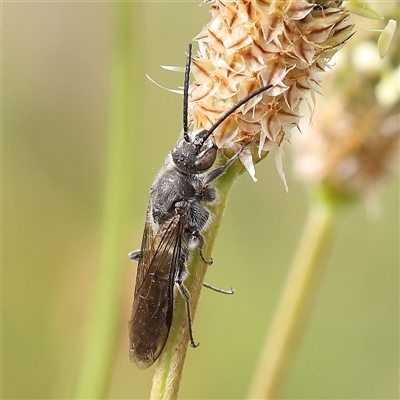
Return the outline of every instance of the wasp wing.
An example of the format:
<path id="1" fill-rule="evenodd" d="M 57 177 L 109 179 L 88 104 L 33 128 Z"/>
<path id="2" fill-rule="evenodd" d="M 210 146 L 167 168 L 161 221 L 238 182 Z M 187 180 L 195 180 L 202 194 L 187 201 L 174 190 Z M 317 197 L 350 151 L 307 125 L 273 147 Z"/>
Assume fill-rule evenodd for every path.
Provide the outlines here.
<path id="1" fill-rule="evenodd" d="M 175 278 L 179 269 L 179 263 L 183 261 L 181 256 L 183 235 L 184 219 L 183 215 L 177 213 L 161 225 L 157 231 L 153 233 L 153 227 L 149 220 L 150 216 L 148 211 L 142 242 L 140 259 L 139 259 L 133 304 L 131 312 L 131 318 L 129 322 L 130 358 L 141 369 L 145 369 L 151 366 L 158 358 L 166 342 L 172 321 Z"/>

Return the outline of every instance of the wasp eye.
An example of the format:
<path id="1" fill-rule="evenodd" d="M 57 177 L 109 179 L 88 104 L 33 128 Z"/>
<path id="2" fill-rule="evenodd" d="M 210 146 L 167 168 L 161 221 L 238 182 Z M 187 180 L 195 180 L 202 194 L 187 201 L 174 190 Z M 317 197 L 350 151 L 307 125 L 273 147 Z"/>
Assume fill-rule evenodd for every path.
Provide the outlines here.
<path id="1" fill-rule="evenodd" d="M 202 154 L 200 154 L 195 163 L 195 169 L 200 172 L 209 169 L 214 163 L 216 159 L 217 153 L 217 148 L 213 146 Z"/>

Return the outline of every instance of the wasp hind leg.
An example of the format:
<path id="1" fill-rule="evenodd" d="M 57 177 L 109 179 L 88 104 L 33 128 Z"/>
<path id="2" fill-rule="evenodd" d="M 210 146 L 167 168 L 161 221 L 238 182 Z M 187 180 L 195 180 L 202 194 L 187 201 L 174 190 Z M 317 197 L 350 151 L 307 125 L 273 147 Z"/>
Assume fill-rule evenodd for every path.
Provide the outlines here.
<path id="1" fill-rule="evenodd" d="M 191 296 L 189 291 L 184 284 L 182 279 L 178 278 L 175 282 L 177 286 L 179 291 L 185 302 L 186 307 L 186 311 L 188 322 L 188 327 L 190 343 L 191 347 L 195 348 L 198 347 L 199 343 L 196 343 L 193 336 L 192 321 L 190 306 L 190 298 Z"/>

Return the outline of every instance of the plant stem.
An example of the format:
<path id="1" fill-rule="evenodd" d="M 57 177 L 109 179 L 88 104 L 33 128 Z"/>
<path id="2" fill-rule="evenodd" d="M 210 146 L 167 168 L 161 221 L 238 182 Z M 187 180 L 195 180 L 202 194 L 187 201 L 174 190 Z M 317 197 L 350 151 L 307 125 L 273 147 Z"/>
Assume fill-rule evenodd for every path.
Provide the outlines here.
<path id="1" fill-rule="evenodd" d="M 284 378 L 291 364 L 305 321 L 311 310 L 316 297 L 317 291 L 322 282 L 325 261 L 331 240 L 334 218 L 340 203 L 327 196 L 320 196 L 312 203 L 311 208 L 300 243 L 283 290 L 272 325 L 267 336 L 248 399 L 277 399 Z"/>
<path id="2" fill-rule="evenodd" d="M 172 400 L 177 399 L 184 363 L 189 342 L 188 325 L 188 321 L 185 309 L 185 301 L 178 295 L 176 299 L 173 320 L 168 340 L 161 356 L 157 363 L 157 366 L 153 380 L 153 386 L 151 394 L 151 399 L 155 399 Z M 230 192 L 239 175 L 243 172 L 244 168 L 240 162 L 236 161 L 228 170 L 226 174 L 218 178 L 215 184 L 218 190 L 219 197 L 218 202 L 215 206 L 209 208 L 214 215 L 213 222 L 210 228 L 205 234 L 205 244 L 203 251 L 206 258 L 210 259 L 212 250 L 224 212 Z M 202 287 L 205 275 L 207 271 L 207 266 L 202 260 L 197 251 L 195 251 L 188 268 L 190 275 L 186 278 L 185 283 L 191 294 L 190 300 L 192 321 L 194 318 Z"/>
<path id="3" fill-rule="evenodd" d="M 125 240 L 128 230 L 129 210 L 133 201 L 133 192 L 132 171 L 134 171 L 134 160 L 132 156 L 133 142 L 136 121 L 134 116 L 139 102 L 139 91 L 134 83 L 134 78 L 139 75 L 139 62 L 133 62 L 132 29 L 134 25 L 132 4 L 123 2 L 115 4 L 117 13 L 115 22 L 116 30 L 116 53 L 111 78 L 111 93 L 106 167 L 103 199 L 101 247 L 99 257 L 99 266 L 86 334 L 82 360 L 75 390 L 75 398 L 106 398 L 111 380 L 115 349 L 116 331 L 119 309 L 119 301 L 123 262 L 126 257 Z"/>

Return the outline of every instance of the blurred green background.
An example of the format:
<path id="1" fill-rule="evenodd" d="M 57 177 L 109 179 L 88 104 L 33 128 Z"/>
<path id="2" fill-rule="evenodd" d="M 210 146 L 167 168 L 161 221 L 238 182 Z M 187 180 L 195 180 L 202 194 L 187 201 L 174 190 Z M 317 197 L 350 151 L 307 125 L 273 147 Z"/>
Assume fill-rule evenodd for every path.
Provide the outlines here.
<path id="1" fill-rule="evenodd" d="M 70 398 L 82 353 L 84 332 L 99 259 L 101 218 L 110 94 L 110 74 L 115 43 L 115 4 L 108 2 L 2 2 L 3 253 L 3 314 L 2 398 Z M 257 184 L 245 174 L 234 188 L 213 254 L 215 263 L 208 272 L 207 281 L 216 286 L 237 289 L 234 297 L 226 297 L 204 290 L 195 321 L 195 338 L 202 344 L 197 350 L 189 349 L 179 397 L 190 399 L 237 399 L 246 397 L 265 332 L 269 325 L 307 214 L 307 191 L 292 177 L 288 144 L 286 168 L 290 192 L 286 193 L 271 156 L 257 167 Z M 383 187 L 381 194 L 382 216 L 376 220 L 368 219 L 363 204 L 352 206 L 340 217 L 338 233 L 322 288 L 282 395 L 283 398 L 363 398 L 398 398 L 399 378 L 399 192 L 398 181 Z M 138 169 L 131 172 L 135 185 L 135 200 L 126 219 L 132 223 L 126 239 L 125 253 L 140 246 L 149 189 L 157 171 L 176 140 L 181 129 L 182 112 L 181 97 L 158 88 L 145 77 L 146 73 L 164 86 L 174 88 L 182 84 L 183 75 L 162 70 L 159 65 L 184 65 L 186 46 L 209 19 L 209 6 L 199 7 L 197 1 L 132 3 L 134 13 L 139 13 L 141 52 L 132 54 L 142 71 L 137 80 L 141 82 L 141 108 L 130 110 L 140 116 L 141 128 L 135 133 L 135 146 L 130 150 Z M 127 321 L 132 299 L 136 265 L 125 259 L 121 284 L 117 347 L 109 398 L 148 398 L 153 370 L 140 371 L 128 360 Z"/>

